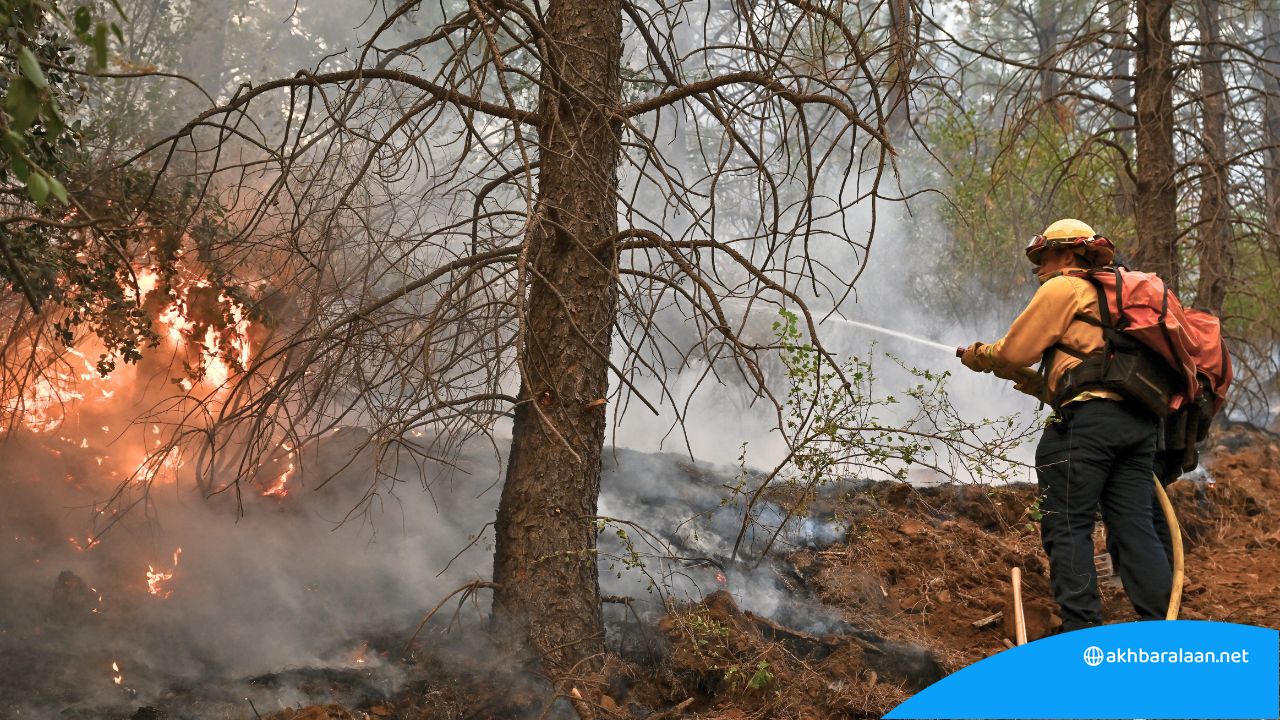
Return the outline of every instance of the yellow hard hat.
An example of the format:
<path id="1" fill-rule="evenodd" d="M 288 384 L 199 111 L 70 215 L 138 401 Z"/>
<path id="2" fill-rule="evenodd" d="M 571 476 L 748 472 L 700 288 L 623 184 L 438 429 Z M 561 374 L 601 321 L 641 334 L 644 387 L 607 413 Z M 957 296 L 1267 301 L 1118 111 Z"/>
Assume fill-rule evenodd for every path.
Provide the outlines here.
<path id="1" fill-rule="evenodd" d="M 1031 262 L 1038 263 L 1040 255 L 1046 250 L 1056 248 L 1072 248 L 1095 266 L 1109 265 L 1114 259 L 1115 247 L 1107 238 L 1097 235 L 1091 226 L 1079 220 L 1073 219 L 1062 219 L 1050 224 L 1042 234 L 1034 236 L 1025 249 L 1025 254 Z"/>
<path id="2" fill-rule="evenodd" d="M 1080 220 L 1067 218 L 1055 221 L 1046 228 L 1042 234 L 1046 240 L 1081 238 L 1093 238 L 1096 234 L 1092 227 Z"/>

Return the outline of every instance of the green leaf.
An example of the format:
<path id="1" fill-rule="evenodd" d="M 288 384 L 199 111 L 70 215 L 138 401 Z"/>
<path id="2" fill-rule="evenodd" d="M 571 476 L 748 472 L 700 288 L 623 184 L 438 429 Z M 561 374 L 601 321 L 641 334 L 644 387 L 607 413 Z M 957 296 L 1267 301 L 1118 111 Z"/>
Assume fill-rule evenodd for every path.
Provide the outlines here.
<path id="1" fill-rule="evenodd" d="M 43 89 L 48 86 L 48 82 L 44 75 L 39 62 L 30 49 L 25 46 L 20 46 L 17 51 L 17 57 L 18 63 L 23 75 L 38 89 Z"/>
<path id="2" fill-rule="evenodd" d="M 51 102 L 44 106 L 43 110 L 44 124 L 49 141 L 53 141 L 57 138 L 65 131 L 66 127 L 65 122 L 59 113 L 57 107 Z"/>
<path id="3" fill-rule="evenodd" d="M 75 11 L 74 18 L 74 24 L 76 33 L 80 35 L 86 35 L 92 27 L 92 15 L 87 6 L 81 6 Z"/>
<path id="4" fill-rule="evenodd" d="M 29 178 L 27 184 L 27 189 L 30 196 L 37 204 L 42 204 L 47 198 L 49 194 L 50 188 L 48 183 L 44 176 L 38 173 L 34 173 Z"/>
<path id="5" fill-rule="evenodd" d="M 23 183 L 27 182 L 31 172 L 30 168 L 27 162 L 21 158 L 15 157 L 10 162 L 10 168 L 18 180 Z"/>
<path id="6" fill-rule="evenodd" d="M 0 146 L 13 155 L 21 152 L 25 146 L 26 142 L 26 138 L 21 134 L 11 129 L 4 132 L 0 137 Z"/>
<path id="7" fill-rule="evenodd" d="M 756 671 L 748 682 L 748 688 L 755 690 L 765 689 L 774 678 L 774 676 L 769 669 L 767 662 L 761 661 L 757 667 Z"/>
<path id="8" fill-rule="evenodd" d="M 29 128 L 39 112 L 41 105 L 39 92 L 29 79 L 21 76 L 12 80 L 5 98 L 4 109 L 13 119 L 11 127 L 20 132 Z"/>
<path id="9" fill-rule="evenodd" d="M 122 31 L 119 25 L 113 22 L 110 26 L 111 31 L 121 45 L 125 45 L 125 39 Z"/>
<path id="10" fill-rule="evenodd" d="M 93 51 L 94 68 L 101 70 L 106 69 L 108 60 L 108 53 L 107 36 L 108 28 L 106 22 L 99 22 L 96 27 L 94 37 L 91 43 Z"/>
<path id="11" fill-rule="evenodd" d="M 49 189 L 50 193 L 64 205 L 69 204 L 69 197 L 64 185 L 56 178 L 50 176 L 48 179 Z"/>

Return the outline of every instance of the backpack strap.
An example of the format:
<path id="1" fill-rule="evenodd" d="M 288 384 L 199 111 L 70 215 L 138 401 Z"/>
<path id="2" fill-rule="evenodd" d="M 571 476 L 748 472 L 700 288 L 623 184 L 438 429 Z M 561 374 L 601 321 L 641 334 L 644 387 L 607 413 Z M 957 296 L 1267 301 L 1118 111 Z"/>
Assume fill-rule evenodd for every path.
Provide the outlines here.
<path id="1" fill-rule="evenodd" d="M 1112 268 L 1115 275 L 1117 302 L 1117 308 L 1120 314 L 1120 318 L 1112 319 L 1108 301 L 1102 283 L 1097 280 L 1092 270 L 1086 276 L 1094 287 L 1097 298 L 1099 320 L 1095 321 L 1090 317 L 1085 321 L 1102 329 L 1104 347 L 1100 353 L 1094 353 L 1102 355 L 1102 374 L 1106 374 L 1113 353 L 1112 334 L 1119 331 L 1123 324 L 1123 307 L 1120 301 L 1122 296 L 1122 279 L 1118 269 Z"/>
<path id="2" fill-rule="evenodd" d="M 1052 351 L 1060 351 L 1077 359 L 1084 360 L 1091 355 L 1059 343 L 1057 343 L 1049 349 Z"/>
<path id="3" fill-rule="evenodd" d="M 1077 273 L 1072 273 L 1072 277 L 1081 277 L 1089 281 L 1097 293 L 1100 318 L 1095 318 L 1084 313 L 1076 313 L 1073 317 L 1073 321 L 1080 321 L 1104 330 L 1104 349 L 1100 352 L 1086 353 L 1067 346 L 1059 342 L 1051 346 L 1044 352 L 1038 372 L 1041 379 L 1047 386 L 1049 373 L 1057 352 L 1062 352 L 1084 362 L 1089 357 L 1100 355 L 1106 356 L 1110 350 L 1110 340 L 1105 331 L 1111 327 L 1111 316 L 1102 285 L 1094 278 L 1093 271 Z M 1117 283 L 1119 281 L 1117 270 Z"/>
<path id="4" fill-rule="evenodd" d="M 1111 268 L 1115 275 L 1115 281 L 1117 305 L 1120 315 L 1113 323 L 1110 309 L 1102 283 L 1097 280 L 1094 271 L 1088 272 L 1085 276 L 1094 287 L 1097 294 L 1099 316 L 1100 320 L 1096 321 L 1089 317 L 1085 321 L 1100 327 L 1109 327 L 1122 328 L 1124 323 L 1122 297 L 1123 292 L 1122 279 L 1118 268 Z"/>
<path id="5" fill-rule="evenodd" d="M 1128 324 L 1127 320 L 1124 315 L 1124 298 L 1123 277 L 1120 271 L 1119 267 L 1112 267 L 1110 271 L 1114 274 L 1115 282 L 1116 305 L 1119 316 L 1114 323 L 1114 327 L 1121 329 Z M 1105 300 L 1105 294 L 1100 292 L 1100 312 L 1104 312 L 1109 313 L 1109 307 Z"/>
<path id="6" fill-rule="evenodd" d="M 1048 390 L 1049 373 L 1053 363 L 1054 357 L 1058 349 L 1063 349 L 1061 345 L 1056 344 L 1046 349 L 1042 355 L 1041 362 L 1037 372 L 1041 386 Z M 1039 406 L 1039 410 L 1043 409 L 1046 403 L 1042 398 Z M 1054 410 L 1059 409 L 1054 404 Z"/>

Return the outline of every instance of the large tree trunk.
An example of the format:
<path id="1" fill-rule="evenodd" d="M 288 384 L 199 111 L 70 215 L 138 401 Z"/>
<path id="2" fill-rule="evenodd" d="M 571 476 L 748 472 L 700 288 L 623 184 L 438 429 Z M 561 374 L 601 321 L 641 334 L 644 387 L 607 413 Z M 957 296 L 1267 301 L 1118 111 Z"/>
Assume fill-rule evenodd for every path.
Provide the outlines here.
<path id="1" fill-rule="evenodd" d="M 498 632 L 524 635 L 542 655 L 548 673 L 560 680 L 590 671 L 602 658 L 604 639 L 598 584 L 595 525 L 605 427 L 605 408 L 593 402 L 605 397 L 609 386 L 608 359 L 617 301 L 613 246 L 605 241 L 618 233 L 617 199 L 620 129 L 614 112 L 620 106 L 621 8 L 619 0 L 552 0 L 546 21 L 546 50 L 539 107 L 539 192 L 535 218 L 526 238 L 529 287 L 520 357 L 522 384 L 514 422 L 512 447 L 496 525 L 494 621 Z"/>
<path id="2" fill-rule="evenodd" d="M 1199 231 L 1196 249 L 1199 263 L 1199 274 L 1195 303 L 1220 315 L 1233 263 L 1226 158 L 1226 91 L 1221 62 L 1221 49 L 1219 42 L 1218 0 L 1201 0 L 1198 15 L 1202 43 L 1201 62 L 1203 124 L 1202 143 L 1204 168 L 1199 208 Z"/>
<path id="3" fill-rule="evenodd" d="M 1057 97 L 1061 83 L 1056 71 L 1056 55 L 1059 36 L 1058 26 L 1061 15 L 1061 5 L 1054 0 L 1038 0 L 1034 21 L 1038 55 L 1037 59 L 1039 80 L 1040 100 L 1043 108 L 1054 110 L 1060 120 L 1067 117 L 1065 113 L 1057 112 L 1059 104 Z"/>
<path id="4" fill-rule="evenodd" d="M 1134 184 L 1125 165 L 1133 160 L 1134 131 L 1133 102 L 1133 84 L 1130 78 L 1132 56 L 1128 27 L 1132 13 L 1132 0 L 1112 0 L 1109 10 L 1110 36 L 1111 47 L 1109 61 L 1111 76 L 1109 83 L 1111 100 L 1115 107 L 1112 111 L 1112 125 L 1115 130 L 1114 139 L 1119 148 L 1115 173 L 1117 184 L 1114 200 L 1114 212 L 1121 217 L 1131 217 L 1134 212 Z"/>
<path id="5" fill-rule="evenodd" d="M 1280 247 L 1280 16 L 1280 10 L 1273 1 L 1266 4 L 1269 10 L 1263 13 L 1264 46 L 1263 53 L 1265 62 L 1262 73 L 1262 85 L 1266 94 L 1264 100 L 1264 142 L 1267 147 L 1266 153 L 1265 186 L 1266 221 L 1276 247 Z"/>
<path id="6" fill-rule="evenodd" d="M 1172 0 L 1137 0 L 1138 26 L 1135 91 L 1136 109 L 1136 167 L 1137 183 L 1135 201 L 1136 238 L 1131 260 L 1136 269 L 1158 273 L 1173 290 L 1177 291 L 1180 272 L 1177 254 L 1177 192 L 1175 174 L 1172 49 L 1170 30 Z"/>

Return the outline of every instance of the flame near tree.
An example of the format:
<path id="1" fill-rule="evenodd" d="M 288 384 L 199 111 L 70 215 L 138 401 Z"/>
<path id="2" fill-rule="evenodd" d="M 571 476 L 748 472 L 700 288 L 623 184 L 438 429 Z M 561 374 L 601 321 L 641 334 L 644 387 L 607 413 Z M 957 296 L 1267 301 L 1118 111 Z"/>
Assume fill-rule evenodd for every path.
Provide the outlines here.
<path id="1" fill-rule="evenodd" d="M 63 347 L 50 334 L 40 335 L 22 382 L 8 384 L 0 402 L 0 437 L 16 433 L 37 435 L 56 457 L 71 451 L 92 458 L 95 478 L 102 477 L 113 483 L 99 489 L 113 494 L 97 508 L 94 531 L 83 538 L 69 536 L 68 541 L 80 551 L 95 547 L 116 518 L 157 481 L 174 482 L 189 460 L 182 433 L 194 408 L 208 416 L 225 407 L 235 381 L 253 359 L 252 324 L 245 306 L 179 257 L 168 269 L 156 264 L 133 267 L 125 292 L 136 311 L 149 319 L 154 347 L 139 363 L 106 347 L 96 332 L 75 336 Z M 260 494 L 283 499 L 296 467 L 296 451 L 290 449 L 277 468 L 266 460 L 259 463 L 265 475 Z M 151 595 L 167 597 L 164 587 L 173 571 L 148 567 L 147 582 Z M 90 483 L 86 473 L 69 473 L 67 481 L 76 484 Z M 140 443 L 130 440 L 139 429 Z"/>
<path id="2" fill-rule="evenodd" d="M 181 373 L 170 379 L 185 391 L 192 391 L 200 384 L 213 395 L 202 400 L 220 399 L 232 374 L 248 365 L 251 355 L 248 314 L 240 303 L 213 289 L 208 280 L 198 279 L 168 291 L 158 288 L 160 276 L 155 268 L 146 267 L 136 270 L 137 284 L 134 299 L 140 308 L 153 310 L 158 337 L 181 363 Z M 61 427 L 68 411 L 76 411 L 80 402 L 99 403 L 113 400 L 121 389 L 129 383 L 119 358 L 105 352 L 95 338 L 89 337 L 60 350 L 41 343 L 35 350 L 44 357 L 44 368 L 25 391 L 5 399 L 2 416 L 37 433 L 49 433 Z M 88 348 L 101 353 L 96 363 L 85 353 Z M 142 383 L 152 378 L 136 378 Z"/>
<path id="3" fill-rule="evenodd" d="M 158 481 L 174 482 L 186 464 L 183 445 L 174 439 L 183 417 L 152 409 L 159 394 L 169 407 L 198 406 L 212 412 L 226 403 L 233 377 L 251 362 L 250 322 L 244 306 L 179 262 L 166 274 L 153 265 L 133 268 L 136 285 L 126 289 L 136 308 L 150 317 L 156 340 L 153 356 L 140 363 L 130 363 L 105 348 L 96 335 L 79 336 L 63 348 L 48 339 L 34 348 L 40 368 L 31 381 L 0 401 L 0 416 L 6 420 L 0 436 L 25 432 L 38 437 L 56 457 L 75 452 L 92 458 L 94 471 L 114 483 L 97 489 L 119 498 L 135 490 L 144 495 Z M 150 596 L 165 600 L 173 594 L 172 584 L 183 552 L 179 546 L 173 553 L 170 567 L 146 566 L 145 587 Z M 95 510 L 95 531 L 83 538 L 66 538 L 80 552 L 96 547 L 122 509 L 107 501 Z M 262 495 L 281 498 L 288 494 L 287 484 L 295 468 L 295 452 L 290 449 L 286 468 L 265 485 Z M 90 482 L 84 473 L 68 472 L 66 481 L 75 484 Z M 140 442 L 130 441 L 135 429 L 142 429 Z M 116 684 L 122 680 L 117 667 Z"/>

